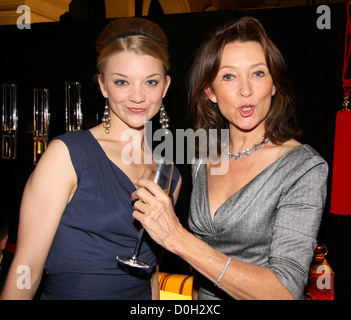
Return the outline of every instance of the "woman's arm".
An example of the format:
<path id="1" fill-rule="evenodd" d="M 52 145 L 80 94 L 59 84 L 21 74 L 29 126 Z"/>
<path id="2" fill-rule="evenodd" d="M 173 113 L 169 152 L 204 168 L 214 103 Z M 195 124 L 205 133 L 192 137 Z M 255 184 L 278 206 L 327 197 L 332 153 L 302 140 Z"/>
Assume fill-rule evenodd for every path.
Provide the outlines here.
<path id="1" fill-rule="evenodd" d="M 232 259 L 225 272 L 221 280 L 220 285 L 221 289 L 236 299 L 292 299 L 294 298 L 282 284 L 271 270 L 255 265 Z M 157 228 L 162 228 L 164 233 L 162 242 L 168 250 L 178 255 L 190 264 L 196 270 L 215 284 L 228 261 L 228 256 L 214 249 L 181 227 L 178 222 L 174 221 L 165 225 L 164 221 L 159 221 Z M 146 229 L 149 234 L 149 230 Z"/>
<path id="2" fill-rule="evenodd" d="M 156 184 L 145 180 L 139 180 L 138 185 L 144 188 L 140 188 L 132 195 L 136 198 L 141 198 L 145 203 L 139 201 L 135 205 L 134 217 L 142 223 L 150 236 L 158 243 L 165 248 L 173 253 L 178 255 L 187 262 L 195 269 L 215 284 L 220 276 L 228 260 L 228 256 L 218 251 L 199 239 L 183 228 L 174 212 L 169 199 Z M 285 288 L 272 271 L 266 268 L 232 259 L 229 264 L 221 280 L 220 285 L 221 289 L 236 299 L 292 299 L 294 298 L 289 291 Z"/>
<path id="3" fill-rule="evenodd" d="M 313 158 L 301 166 L 289 177 L 291 186 L 284 191 L 277 206 L 276 218 L 272 230 L 272 238 L 271 251 L 268 257 L 269 263 L 268 267 L 263 267 L 234 259 L 229 260 L 229 257 L 213 248 L 183 228 L 174 212 L 170 202 L 158 186 L 149 181 L 141 180 L 136 183 L 142 187 L 135 192 L 135 196 L 142 199 L 146 203 L 138 202 L 135 207 L 134 217 L 142 223 L 150 236 L 157 242 L 168 250 L 178 255 L 186 261 L 200 273 L 215 284 L 221 276 L 220 288 L 235 299 L 291 299 L 303 297 L 304 289 L 308 279 L 308 275 L 326 197 L 326 183 L 328 172 L 328 166 L 323 160 Z"/>
<path id="4" fill-rule="evenodd" d="M 46 259 L 63 212 L 66 206 L 73 194 L 77 183 L 77 178 L 70 157 L 68 150 L 64 143 L 59 140 L 54 140 L 49 145 L 27 182 L 23 195 L 20 211 L 20 217 L 16 253 L 7 278 L 4 289 L 1 296 L 2 299 L 32 299 L 39 285 Z M 16 282 L 21 280 L 30 282 L 23 286 Z M 27 274 L 19 273 L 19 270 L 26 270 Z"/>

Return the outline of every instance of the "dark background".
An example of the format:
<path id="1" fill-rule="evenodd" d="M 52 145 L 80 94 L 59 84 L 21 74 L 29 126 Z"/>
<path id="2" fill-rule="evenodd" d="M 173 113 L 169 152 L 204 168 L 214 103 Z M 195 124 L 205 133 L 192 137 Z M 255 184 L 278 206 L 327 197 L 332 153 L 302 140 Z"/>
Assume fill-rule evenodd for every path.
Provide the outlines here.
<path id="1" fill-rule="evenodd" d="M 341 109 L 343 99 L 342 76 L 346 19 L 346 4 L 334 4 L 329 6 L 331 10 L 331 29 L 318 29 L 316 23 L 319 16 L 316 12 L 318 6 L 311 6 L 241 11 L 230 11 L 148 16 L 163 28 L 169 38 L 172 84 L 164 102 L 171 121 L 171 130 L 175 133 L 175 129 L 192 127 L 188 115 L 187 76 L 196 50 L 209 33 L 222 23 L 247 15 L 255 16 L 262 22 L 270 36 L 281 50 L 288 64 L 298 100 L 297 111 L 300 125 L 303 131 L 301 142 L 310 144 L 325 158 L 330 167 L 328 198 L 319 236 L 319 243 L 324 243 L 329 251 L 327 258 L 335 273 L 335 299 L 350 299 L 351 278 L 350 274 L 351 252 L 351 228 L 346 218 L 329 214 L 330 191 L 336 112 Z M 9 215 L 11 224 L 9 242 L 16 242 L 19 206 L 26 181 L 34 168 L 33 161 L 32 115 L 33 105 L 33 87 L 48 87 L 50 94 L 50 109 L 51 117 L 50 138 L 65 132 L 64 83 L 69 80 L 82 82 L 82 105 L 84 116 L 83 129 L 93 126 L 101 119 L 104 103 L 94 78 L 96 71 L 96 61 L 95 42 L 99 33 L 110 20 L 106 19 L 86 19 L 84 20 L 34 24 L 28 29 L 19 30 L 16 26 L 0 26 L 1 47 L 0 56 L 0 83 L 16 83 L 18 87 L 19 128 L 18 135 L 18 158 L 14 160 L 0 160 L 0 172 L 1 178 L 0 191 L 1 211 Z M 177 206 L 177 213 L 183 224 L 187 225 L 187 219 L 191 186 L 190 165 L 178 165 L 183 177 L 183 185 Z M 189 268 L 182 260 L 170 254 L 166 254 L 160 271 L 189 274 Z"/>

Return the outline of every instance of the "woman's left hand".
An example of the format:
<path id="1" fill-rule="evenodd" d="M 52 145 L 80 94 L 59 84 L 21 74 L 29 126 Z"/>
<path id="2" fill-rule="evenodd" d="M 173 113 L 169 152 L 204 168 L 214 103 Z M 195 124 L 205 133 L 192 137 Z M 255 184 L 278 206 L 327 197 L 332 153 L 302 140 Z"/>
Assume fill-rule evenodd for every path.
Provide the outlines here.
<path id="1" fill-rule="evenodd" d="M 134 206 L 135 210 L 133 214 L 134 218 L 141 222 L 145 229 L 153 240 L 171 252 L 173 245 L 180 234 L 178 231 L 183 228 L 180 223 L 179 220 L 174 211 L 170 197 L 154 182 L 146 179 L 140 179 L 134 182 L 139 187 L 132 195 L 132 200 L 135 201 Z M 138 199 L 143 201 L 137 201 Z"/>

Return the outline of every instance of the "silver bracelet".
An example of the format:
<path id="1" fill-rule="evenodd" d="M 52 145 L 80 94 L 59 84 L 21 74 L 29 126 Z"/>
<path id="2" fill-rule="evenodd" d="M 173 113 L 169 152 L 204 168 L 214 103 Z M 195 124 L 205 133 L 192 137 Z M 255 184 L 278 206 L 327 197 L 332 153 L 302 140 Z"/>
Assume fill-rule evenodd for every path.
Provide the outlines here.
<path id="1" fill-rule="evenodd" d="M 220 282 L 223 276 L 226 271 L 227 267 L 228 267 L 231 260 L 231 257 L 229 257 L 229 258 L 219 277 L 216 283 L 215 282 L 215 287 L 216 285 L 219 289 L 220 287 Z"/>

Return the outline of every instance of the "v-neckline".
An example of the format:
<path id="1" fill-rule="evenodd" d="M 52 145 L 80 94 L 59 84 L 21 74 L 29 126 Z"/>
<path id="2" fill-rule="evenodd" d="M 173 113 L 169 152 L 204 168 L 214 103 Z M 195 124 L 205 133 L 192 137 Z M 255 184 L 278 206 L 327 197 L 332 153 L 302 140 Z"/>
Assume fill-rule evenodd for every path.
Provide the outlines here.
<path id="1" fill-rule="evenodd" d="M 238 190 L 220 205 L 213 214 L 213 217 L 210 208 L 208 183 L 207 166 L 207 162 L 203 163 L 205 164 L 204 169 L 205 167 L 205 179 L 206 197 L 207 201 L 206 202 L 207 210 L 210 216 L 211 222 L 213 222 L 218 212 L 223 206 L 240 193 L 246 188 L 250 185 L 256 180 L 266 171 L 270 169 L 280 161 L 284 159 L 287 156 L 294 151 L 306 146 L 307 145 L 303 144 L 290 150 L 277 159 L 268 166 L 247 183 Z"/>
<path id="2" fill-rule="evenodd" d="M 87 130 L 90 134 L 92 138 L 93 139 L 100 150 L 102 154 L 108 161 L 112 166 L 113 168 L 117 169 L 119 173 L 123 175 L 126 180 L 127 178 L 128 183 L 132 186 L 133 186 L 132 191 L 136 190 L 136 187 L 132 181 L 126 173 L 116 164 L 109 158 L 104 150 L 98 141 L 95 137 L 90 130 Z"/>

